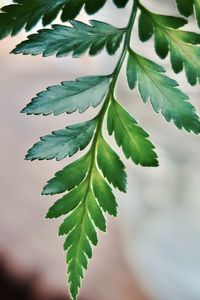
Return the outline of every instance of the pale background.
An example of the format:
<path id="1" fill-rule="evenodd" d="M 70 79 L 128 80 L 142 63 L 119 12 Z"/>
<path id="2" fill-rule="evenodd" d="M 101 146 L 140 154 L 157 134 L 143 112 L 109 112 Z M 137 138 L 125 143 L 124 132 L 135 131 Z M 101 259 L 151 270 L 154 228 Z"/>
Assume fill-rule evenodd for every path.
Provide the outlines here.
<path id="1" fill-rule="evenodd" d="M 129 91 L 123 74 L 120 79 L 117 93 L 119 99 L 150 134 L 152 140 L 157 147 L 160 158 L 160 167 L 156 169 L 136 167 L 126 160 L 129 177 L 128 194 L 117 194 L 120 206 L 119 219 L 109 219 L 108 233 L 100 236 L 100 241 L 94 252 L 94 259 L 90 262 L 80 294 L 83 299 L 96 300 L 200 300 L 200 183 L 200 174 L 199 137 L 179 131 L 171 124 L 167 124 L 161 116 L 155 114 L 149 105 L 144 106 L 136 91 Z M 62 249 L 62 238 L 57 238 L 57 229 L 60 222 L 44 220 L 44 216 L 48 208 L 56 198 L 39 196 L 43 185 L 58 170 L 67 164 L 67 160 L 58 163 L 54 161 L 29 163 L 23 160 L 25 153 L 41 136 L 92 115 L 97 111 L 91 110 L 83 117 L 77 114 L 54 117 L 28 116 L 18 113 L 36 93 L 52 85 L 87 74 L 104 74 L 112 71 L 116 58 L 110 57 L 105 53 L 93 58 L 85 56 L 75 60 L 70 57 L 60 59 L 25 56 L 16 56 L 8 54 L 20 40 L 24 40 L 27 34 L 23 32 L 15 38 L 8 38 L 0 42 L 0 81 L 1 103 L 0 118 L 1 122 L 0 131 L 1 149 L 0 164 L 1 168 L 0 193 L 1 200 L 0 209 L 0 253 L 6 260 L 7 267 L 21 277 L 37 272 L 38 278 L 35 282 L 35 289 L 50 295 L 58 293 L 66 295 L 65 258 Z M 118 26 L 125 26 L 129 15 L 130 6 L 123 10 L 117 10 L 109 0 L 103 11 L 92 17 L 106 21 Z M 173 1 L 160 1 L 153 0 L 145 2 L 154 10 L 163 13 L 177 14 Z M 140 53 L 144 53 L 169 68 L 168 60 L 161 62 L 153 53 L 152 41 L 142 44 L 133 36 L 133 47 Z M 176 76 L 169 70 L 170 75 L 177 79 L 199 109 L 199 87 L 192 88 L 186 83 L 183 74 Z M 189 28 L 197 31 L 197 27 L 191 18 Z M 78 19 L 86 21 L 86 17 L 83 13 Z M 1 6 L 11 1 L 0 1 Z"/>

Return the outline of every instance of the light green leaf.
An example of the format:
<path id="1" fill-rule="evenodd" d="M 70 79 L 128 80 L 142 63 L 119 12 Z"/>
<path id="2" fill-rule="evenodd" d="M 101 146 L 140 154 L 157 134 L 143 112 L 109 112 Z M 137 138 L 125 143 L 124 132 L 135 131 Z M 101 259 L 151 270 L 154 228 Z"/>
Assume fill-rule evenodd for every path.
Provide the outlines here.
<path id="1" fill-rule="evenodd" d="M 143 166 L 158 166 L 157 156 L 155 152 L 153 151 L 154 147 L 148 139 L 149 135 L 138 125 L 135 119 L 131 116 L 128 113 L 117 101 L 113 100 L 112 99 L 112 103 L 109 108 L 108 115 L 108 122 L 107 120 L 108 131 L 111 136 L 113 132 L 117 143 L 119 147 L 121 146 L 126 158 L 131 158 L 135 164 L 139 164 Z"/>
<path id="2" fill-rule="evenodd" d="M 126 192 L 126 186 L 127 182 L 126 178 L 125 167 L 123 163 L 121 161 L 119 157 L 112 149 L 104 139 L 103 137 L 99 137 L 98 141 L 97 150 L 97 163 L 103 174 L 112 185 L 117 188 L 121 191 Z"/>
<path id="3" fill-rule="evenodd" d="M 195 108 L 187 101 L 189 97 L 177 88 L 178 85 L 176 81 L 162 74 L 165 70 L 160 66 L 153 62 L 131 51 L 129 57 L 127 67 L 127 75 L 129 86 L 131 89 L 135 88 L 137 83 L 140 94 L 145 104 L 149 99 L 156 113 L 160 111 L 169 123 L 172 119 L 174 123 L 179 129 L 183 128 L 188 131 L 192 131 L 197 134 L 200 133 L 200 125 L 199 118 L 196 113 Z"/>
<path id="4" fill-rule="evenodd" d="M 73 156 L 78 150 L 82 150 L 88 145 L 92 138 L 96 127 L 96 119 L 95 119 L 81 123 L 69 126 L 64 129 L 52 132 L 52 135 L 48 135 L 41 138 L 41 141 L 35 144 L 28 152 L 26 158 L 28 160 L 37 160 L 35 159 L 42 160 L 47 159 L 47 160 L 51 159 L 56 158 L 56 160 L 61 160 L 68 156 Z"/>
<path id="5" fill-rule="evenodd" d="M 108 89 L 110 81 L 110 76 L 89 76 L 76 79 L 76 81 L 67 81 L 63 82 L 59 85 L 53 86 L 48 88 L 47 91 L 44 91 L 38 94 L 36 98 L 32 99 L 32 102 L 27 105 L 22 111 L 22 113 L 33 114 L 37 115 L 42 114 L 46 116 L 50 114 L 58 115 L 64 113 L 72 113 L 78 110 L 80 114 L 84 112 L 90 107 L 97 107 L 102 101 Z"/>
<path id="6" fill-rule="evenodd" d="M 41 54 L 46 57 L 47 56 L 55 55 L 58 57 L 69 55 L 71 52 L 73 57 L 79 57 L 83 54 L 88 50 L 90 55 L 97 55 L 104 48 L 106 48 L 107 52 L 111 55 L 115 53 L 119 47 L 123 37 L 125 31 L 123 29 L 119 29 L 109 24 L 102 22 L 94 20 L 90 22 L 91 26 L 81 22 L 74 20 L 70 22 L 73 27 L 70 27 L 62 25 L 53 25 L 51 29 L 45 29 L 41 30 L 36 34 L 30 35 L 27 40 L 23 42 L 16 46 L 12 53 L 17 54 L 21 53 L 26 54 L 36 55 Z"/>

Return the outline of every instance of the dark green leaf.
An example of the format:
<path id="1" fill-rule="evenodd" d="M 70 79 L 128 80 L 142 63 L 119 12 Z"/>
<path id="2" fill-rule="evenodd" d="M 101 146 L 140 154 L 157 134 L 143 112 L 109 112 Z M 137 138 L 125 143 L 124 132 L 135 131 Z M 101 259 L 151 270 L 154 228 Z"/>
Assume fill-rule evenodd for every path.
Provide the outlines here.
<path id="1" fill-rule="evenodd" d="M 96 227 L 100 229 L 101 231 L 105 232 L 106 230 L 106 221 L 103 215 L 103 213 L 100 207 L 95 198 L 95 196 L 91 190 L 88 194 L 87 205 L 87 209 L 88 207 L 89 214 Z"/>
<path id="2" fill-rule="evenodd" d="M 94 194 L 100 206 L 104 211 L 104 212 L 108 212 L 110 215 L 117 216 L 117 204 L 115 198 L 109 185 L 98 171 L 96 168 L 96 171 L 93 176 L 92 181 L 92 185 Z"/>
<path id="3" fill-rule="evenodd" d="M 46 218 L 56 218 L 61 216 L 67 214 L 77 207 L 80 203 L 86 192 L 86 186 L 84 182 L 80 184 L 76 188 L 60 199 L 50 208 L 46 216 Z"/>
<path id="4" fill-rule="evenodd" d="M 40 114 L 47 115 L 51 114 L 58 115 L 64 113 L 72 113 L 78 110 L 80 114 L 84 112 L 90 107 L 95 107 L 99 105 L 102 101 L 108 89 L 110 81 L 110 76 L 89 76 L 87 77 L 78 78 L 76 81 L 67 81 L 63 82 L 59 85 L 53 86 L 48 88 L 47 91 L 44 91 L 38 94 L 37 97 L 32 100 L 22 111 L 23 113 L 39 115 Z"/>
<path id="5" fill-rule="evenodd" d="M 1 8 L 2 12 L 0 15 L 0 39 L 4 38 L 10 34 L 13 36 L 17 34 L 20 30 L 24 28 L 28 31 L 34 27 L 41 18 L 44 25 L 48 25 L 56 18 L 60 11 L 62 11 L 61 17 L 62 21 L 67 21 L 73 19 L 77 16 L 84 5 L 86 12 L 90 14 L 98 11 L 104 4 L 107 0 L 96 0 L 98 1 L 90 0 L 33 0 L 35 1 L 27 0 L 14 0 L 15 4 L 5 6 Z"/>
<path id="6" fill-rule="evenodd" d="M 149 60 L 130 51 L 127 67 L 127 75 L 129 86 L 131 89 L 135 88 L 137 83 L 140 94 L 144 102 L 146 102 L 150 99 L 152 105 L 155 112 L 161 112 L 167 121 L 173 120 L 174 124 L 180 129 L 183 128 L 188 131 L 192 131 L 197 134 L 200 133 L 200 125 L 199 118 L 196 113 L 195 108 L 187 101 L 189 97 L 177 88 L 178 85 L 176 81 L 162 74 L 165 70 L 160 66 Z"/>
<path id="7" fill-rule="evenodd" d="M 69 191 L 80 184 L 86 176 L 89 166 L 90 157 L 87 153 L 86 155 L 75 161 L 67 166 L 62 170 L 56 173 L 54 178 L 48 181 L 47 185 L 44 188 L 42 194 L 45 195 L 52 195 L 62 193 L 66 191 Z"/>
<path id="8" fill-rule="evenodd" d="M 157 156 L 155 152 L 153 151 L 154 147 L 148 139 L 149 135 L 139 126 L 133 117 L 129 115 L 127 111 L 123 109 L 121 105 L 116 101 L 112 99 L 112 103 L 109 108 L 108 115 L 108 131 L 110 135 L 114 134 L 118 146 L 121 146 L 126 158 L 131 158 L 135 164 L 139 164 L 143 166 L 158 166 Z"/>
<path id="9" fill-rule="evenodd" d="M 93 14 L 97 12 L 101 7 L 103 7 L 106 2 L 106 0 L 86 0 L 85 3 L 85 9 L 88 14 Z"/>
<path id="10" fill-rule="evenodd" d="M 176 0 L 177 6 L 180 13 L 186 17 L 189 17 L 193 12 L 193 0 Z"/>
<path id="11" fill-rule="evenodd" d="M 101 170 L 103 174 L 112 185 L 117 188 L 121 191 L 126 192 L 126 182 L 127 184 L 126 178 L 125 167 L 123 163 L 121 161 L 119 157 L 112 149 L 104 139 L 103 137 L 100 137 L 98 141 L 97 152 L 97 159 L 98 165 Z"/>
<path id="12" fill-rule="evenodd" d="M 186 21 L 183 19 L 171 17 L 162 16 L 151 12 L 146 9 L 143 9 L 140 17 L 139 28 L 139 34 L 142 41 L 145 41 L 149 38 L 154 34 L 155 46 L 156 53 L 163 59 L 167 56 L 170 50 L 170 55 L 172 67 L 175 73 L 180 73 L 185 67 L 185 71 L 188 82 L 192 85 L 195 85 L 200 79 L 200 64 L 199 62 L 200 48 L 195 45 L 200 44 L 200 35 L 196 33 L 186 31 L 176 30 L 172 30 L 184 25 Z M 152 26 L 148 25 L 148 28 L 145 23 L 145 20 L 150 20 Z M 151 30 L 153 25 L 153 31 Z"/>
<path id="13" fill-rule="evenodd" d="M 86 24 L 78 21 L 70 21 L 73 27 L 70 27 L 62 25 L 53 25 L 51 29 L 45 29 L 41 30 L 36 34 L 30 35 L 27 40 L 18 45 L 13 51 L 14 54 L 19 54 L 19 53 L 35 55 L 42 54 L 45 56 L 55 55 L 58 57 L 69 55 L 72 51 L 72 57 L 79 57 L 88 50 L 90 55 L 96 55 L 104 48 L 106 48 L 107 52 L 111 55 L 115 53 L 119 47 L 123 37 L 124 31 L 106 23 L 94 20 L 90 21 L 91 25 Z"/>
<path id="14" fill-rule="evenodd" d="M 119 8 L 124 8 L 127 4 L 129 1 L 130 0 L 113 0 L 114 4 Z"/>
<path id="15" fill-rule="evenodd" d="M 48 135 L 41 138 L 41 141 L 35 144 L 28 152 L 26 158 L 28 160 L 35 160 L 37 159 L 42 160 L 47 159 L 47 160 L 51 159 L 56 158 L 56 160 L 61 160 L 68 156 L 73 156 L 78 150 L 82 150 L 88 145 L 92 138 L 96 127 L 96 119 L 66 127 L 65 129 L 52 132 L 52 135 Z"/>
<path id="16" fill-rule="evenodd" d="M 152 37 L 156 30 L 158 26 L 155 26 L 158 24 L 162 24 L 162 27 L 167 27 L 173 29 L 177 29 L 187 24 L 187 20 L 181 18 L 170 16 L 155 14 L 142 7 L 139 19 L 139 36 L 142 42 L 146 41 Z M 162 42 L 163 41 L 159 42 L 162 43 Z"/>
<path id="17" fill-rule="evenodd" d="M 68 235 L 73 228 L 79 223 L 82 218 L 83 214 L 84 216 L 85 208 L 84 206 L 81 202 L 81 204 L 77 206 L 76 207 L 63 222 L 60 226 L 59 229 L 59 235 Z M 82 202 L 85 196 L 85 193 L 81 194 L 83 198 L 82 197 L 81 201 Z M 76 193 L 77 191 L 78 187 L 77 189 L 76 187 Z"/>
<path id="18" fill-rule="evenodd" d="M 142 11 L 139 17 L 139 24 L 138 22 L 139 30 L 139 36 L 141 41 L 144 42 L 150 39 L 152 36 L 154 32 L 154 29 L 152 21 L 150 17 Z"/>
<path id="19" fill-rule="evenodd" d="M 199 27 L 200 27 L 200 0 L 176 0 L 177 6 L 180 13 L 186 17 L 188 17 L 192 15 L 193 12 L 195 16 Z"/>

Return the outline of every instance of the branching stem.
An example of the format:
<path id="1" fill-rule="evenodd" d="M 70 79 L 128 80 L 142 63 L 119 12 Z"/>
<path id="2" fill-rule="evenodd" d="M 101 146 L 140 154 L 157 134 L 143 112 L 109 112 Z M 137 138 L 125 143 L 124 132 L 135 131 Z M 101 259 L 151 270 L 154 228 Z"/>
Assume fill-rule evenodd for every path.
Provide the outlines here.
<path id="1" fill-rule="evenodd" d="M 128 24 L 125 31 L 125 35 L 123 47 L 120 56 L 113 72 L 111 75 L 111 80 L 108 93 L 107 94 L 106 98 L 102 107 L 97 117 L 98 121 L 96 131 L 91 148 L 94 152 L 94 159 L 95 157 L 96 151 L 98 138 L 102 133 L 102 127 L 105 115 L 110 104 L 115 95 L 114 94 L 115 89 L 118 79 L 121 70 L 129 48 L 130 47 L 131 35 L 134 24 L 136 17 L 138 6 L 138 1 L 134 0 L 136 1 L 133 1 L 133 4 Z M 93 161 L 92 165 L 95 162 Z"/>
<path id="2" fill-rule="evenodd" d="M 133 1 L 133 5 L 131 13 L 128 24 L 125 31 L 125 35 L 123 47 L 120 56 L 113 72 L 110 76 L 111 78 L 109 89 L 106 98 L 102 107 L 99 113 L 96 118 L 97 118 L 97 125 L 96 130 L 91 147 L 89 151 L 91 154 L 91 159 L 90 166 L 87 177 L 88 179 L 88 191 L 91 187 L 91 183 L 93 171 L 96 166 L 95 165 L 96 156 L 98 140 L 99 136 L 103 134 L 102 133 L 103 122 L 108 108 L 115 95 L 114 94 L 115 89 L 118 79 L 121 70 L 128 51 L 130 46 L 131 35 L 135 20 L 138 8 L 137 1 L 135 1 L 137 0 Z M 86 206 L 86 202 L 85 205 L 84 214 L 85 216 Z"/>

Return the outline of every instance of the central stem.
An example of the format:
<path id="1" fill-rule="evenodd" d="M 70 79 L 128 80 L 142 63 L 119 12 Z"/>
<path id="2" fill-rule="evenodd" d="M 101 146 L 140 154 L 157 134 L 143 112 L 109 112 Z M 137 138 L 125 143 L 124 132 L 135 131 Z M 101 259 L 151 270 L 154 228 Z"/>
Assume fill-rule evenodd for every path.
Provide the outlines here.
<path id="1" fill-rule="evenodd" d="M 110 77 L 112 78 L 110 84 L 108 92 L 106 98 L 102 107 L 97 117 L 96 118 L 98 119 L 97 124 L 96 130 L 91 147 L 89 151 L 90 152 L 91 150 L 91 159 L 90 166 L 87 177 L 88 181 L 88 185 L 86 194 L 86 196 L 91 188 L 92 174 L 96 166 L 95 164 L 97 147 L 98 141 L 98 137 L 103 134 L 102 133 L 102 128 L 105 115 L 110 104 L 114 96 L 114 92 L 120 72 L 127 54 L 130 44 L 131 35 L 137 12 L 137 1 L 135 0 L 133 4 L 133 5 L 130 17 L 126 30 L 124 42 L 121 54 L 116 65 L 114 70 L 111 76 Z M 87 209 L 87 201 L 84 201 L 84 210 L 81 222 L 82 225 Z"/>
<path id="2" fill-rule="evenodd" d="M 134 0 L 132 9 L 128 24 L 126 28 L 125 38 L 124 41 L 122 52 L 117 63 L 112 75 L 112 79 L 113 77 L 110 87 L 110 91 L 113 95 L 114 94 L 114 90 L 120 73 L 122 67 L 128 51 L 130 44 L 132 31 L 134 24 L 137 12 L 138 5 L 136 0 Z"/>
<path id="3" fill-rule="evenodd" d="M 112 78 L 110 83 L 109 90 L 103 105 L 97 117 L 98 119 L 97 127 L 91 147 L 93 151 L 92 159 L 91 163 L 91 167 L 88 175 L 91 177 L 92 172 L 95 161 L 96 151 L 98 138 L 102 133 L 102 127 L 105 115 L 110 104 L 114 96 L 114 93 L 118 78 L 121 70 L 128 51 L 130 46 L 131 36 L 132 31 L 134 24 L 137 12 L 138 6 L 138 1 L 134 0 L 128 24 L 126 28 L 124 41 L 122 51 L 111 77 Z"/>

